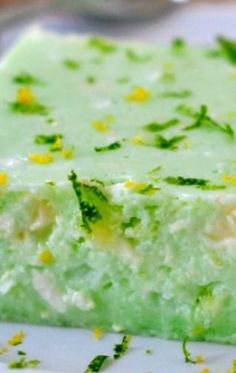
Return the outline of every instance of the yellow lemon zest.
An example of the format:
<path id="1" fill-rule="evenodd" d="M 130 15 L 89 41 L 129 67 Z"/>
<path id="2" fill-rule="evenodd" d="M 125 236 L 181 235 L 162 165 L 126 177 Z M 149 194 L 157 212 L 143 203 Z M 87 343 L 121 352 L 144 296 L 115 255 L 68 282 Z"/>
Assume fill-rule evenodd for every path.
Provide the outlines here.
<path id="1" fill-rule="evenodd" d="M 236 175 L 230 175 L 226 174 L 222 176 L 222 181 L 224 181 L 234 185 L 236 185 Z"/>
<path id="2" fill-rule="evenodd" d="M 22 88 L 20 88 L 17 93 L 16 98 L 16 102 L 20 104 L 29 105 L 30 105 L 35 102 L 35 98 L 32 93 L 30 89 L 26 87 Z"/>
<path id="3" fill-rule="evenodd" d="M 130 189 L 132 189 L 135 185 L 135 183 L 133 181 L 129 180 L 127 180 L 124 184 L 125 188 Z"/>
<path id="4" fill-rule="evenodd" d="M 149 100 L 150 98 L 150 92 L 146 90 L 142 87 L 136 87 L 131 94 L 125 97 L 126 100 L 130 102 L 145 102 Z"/>
<path id="5" fill-rule="evenodd" d="M 236 118 L 236 111 L 232 112 L 228 112 L 227 114 L 227 116 L 229 119 L 233 119 Z"/>
<path id="6" fill-rule="evenodd" d="M 103 332 L 101 328 L 97 327 L 93 329 L 92 333 L 94 337 L 96 340 L 100 340 L 102 338 Z"/>
<path id="7" fill-rule="evenodd" d="M 136 145 L 140 145 L 142 143 L 143 135 L 141 134 L 139 135 L 138 135 L 131 139 L 132 144 Z"/>
<path id="8" fill-rule="evenodd" d="M 236 79 L 236 72 L 235 71 L 230 73 L 230 78 L 235 79 Z"/>
<path id="9" fill-rule="evenodd" d="M 9 346 L 16 346 L 20 344 L 24 341 L 25 335 L 25 333 L 23 331 L 19 331 L 19 332 L 15 334 L 12 338 L 10 338 L 7 342 Z"/>
<path id="10" fill-rule="evenodd" d="M 97 131 L 102 133 L 107 132 L 109 128 L 107 124 L 103 122 L 99 121 L 94 121 L 92 124 L 92 125 Z"/>
<path id="11" fill-rule="evenodd" d="M 191 144 L 190 140 L 186 140 L 183 142 L 183 146 L 185 150 L 186 149 L 190 148 Z"/>
<path id="12" fill-rule="evenodd" d="M 57 137 L 54 143 L 55 144 L 52 144 L 50 148 L 52 151 L 55 150 L 53 151 L 57 150 L 61 150 L 62 146 L 62 139 L 61 137 Z"/>
<path id="13" fill-rule="evenodd" d="M 202 373 L 210 373 L 210 370 L 208 368 L 204 368 L 199 372 Z"/>
<path id="14" fill-rule="evenodd" d="M 198 355 L 195 357 L 196 363 L 201 363 L 205 361 L 205 359 L 203 355 Z"/>
<path id="15" fill-rule="evenodd" d="M 142 182 L 137 183 L 132 181 L 133 180 L 127 180 L 124 184 L 125 188 L 130 189 L 136 192 L 139 192 L 140 191 L 146 187 L 146 184 Z"/>
<path id="16" fill-rule="evenodd" d="M 64 159 L 69 160 L 74 158 L 75 154 L 75 153 L 74 149 L 68 149 L 64 148 L 61 153 Z"/>
<path id="17" fill-rule="evenodd" d="M 7 173 L 3 172 L 0 172 L 0 186 L 3 186 L 7 184 L 8 182 L 8 177 Z"/>
<path id="18" fill-rule="evenodd" d="M 2 355 L 8 352 L 8 348 L 4 347 L 3 346 L 0 350 L 0 355 Z"/>
<path id="19" fill-rule="evenodd" d="M 35 163 L 42 165 L 52 163 L 54 159 L 52 155 L 49 153 L 45 153 L 47 154 L 30 154 L 28 157 L 28 159 Z"/>
<path id="20" fill-rule="evenodd" d="M 109 123 L 110 123 L 114 122 L 114 118 L 113 115 L 107 115 L 105 118 L 105 120 Z"/>
<path id="21" fill-rule="evenodd" d="M 49 250 L 45 250 L 41 252 L 38 257 L 38 261 L 42 263 L 43 264 L 48 265 L 52 264 L 52 263 L 54 259 L 54 258 L 52 254 Z"/>

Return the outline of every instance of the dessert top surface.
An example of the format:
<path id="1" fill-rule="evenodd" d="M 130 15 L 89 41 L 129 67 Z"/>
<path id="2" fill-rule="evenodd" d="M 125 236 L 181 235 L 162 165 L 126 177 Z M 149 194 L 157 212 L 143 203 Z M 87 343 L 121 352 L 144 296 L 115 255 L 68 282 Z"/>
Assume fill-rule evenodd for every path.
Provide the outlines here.
<path id="1" fill-rule="evenodd" d="M 227 47 L 236 52 L 236 46 L 223 39 L 213 48 L 192 48 L 179 39 L 167 46 L 143 45 L 131 42 L 125 43 L 106 41 L 96 37 L 80 38 L 74 36 L 66 37 L 36 31 L 25 36 L 1 63 L 0 72 L 1 95 L 0 100 L 0 175 L 3 182 L 5 172 L 11 185 L 19 187 L 29 184 L 36 185 L 50 181 L 64 183 L 72 168 L 82 178 L 97 178 L 109 184 L 127 181 L 149 183 L 167 188 L 183 184 L 194 192 L 226 189 L 234 190 L 236 182 L 236 109 L 236 67 Z"/>

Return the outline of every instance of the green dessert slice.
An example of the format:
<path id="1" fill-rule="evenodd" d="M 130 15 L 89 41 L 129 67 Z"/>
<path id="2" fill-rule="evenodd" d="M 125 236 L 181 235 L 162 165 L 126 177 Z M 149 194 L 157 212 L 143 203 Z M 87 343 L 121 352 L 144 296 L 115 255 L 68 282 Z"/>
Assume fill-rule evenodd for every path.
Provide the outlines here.
<path id="1" fill-rule="evenodd" d="M 189 338 L 212 341 L 236 343 L 236 293 L 233 285 L 236 281 L 236 145 L 235 141 L 236 117 L 236 71 L 224 48 L 213 52 L 209 48 L 189 47 L 179 40 L 168 46 L 157 46 L 109 41 L 95 37 L 79 38 L 75 36 L 64 37 L 35 31 L 23 38 L 1 63 L 0 72 L 1 97 L 0 104 L 0 320 L 84 327 L 100 327 L 106 330 L 123 330 L 130 333 L 156 335 L 169 338 Z"/>

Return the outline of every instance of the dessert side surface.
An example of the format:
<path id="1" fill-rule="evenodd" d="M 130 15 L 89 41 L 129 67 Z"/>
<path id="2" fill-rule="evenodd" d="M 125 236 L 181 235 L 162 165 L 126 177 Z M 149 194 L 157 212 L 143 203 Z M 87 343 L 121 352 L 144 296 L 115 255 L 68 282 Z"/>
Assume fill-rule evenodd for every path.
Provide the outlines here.
<path id="1" fill-rule="evenodd" d="M 216 46 L 205 48 L 187 46 L 183 40 L 177 39 L 169 46 L 144 45 L 132 42 L 121 43 L 94 37 L 79 38 L 74 36 L 66 37 L 35 31 L 23 38 L 1 63 L 0 72 L 1 99 L 0 104 L 0 320 L 71 326 L 93 327 L 139 334 L 155 335 L 167 338 L 182 339 L 187 336 L 193 339 L 232 343 L 236 343 L 235 301 L 236 221 L 236 153 L 234 132 L 236 125 L 236 69 L 234 64 L 236 45 L 222 37 Z"/>

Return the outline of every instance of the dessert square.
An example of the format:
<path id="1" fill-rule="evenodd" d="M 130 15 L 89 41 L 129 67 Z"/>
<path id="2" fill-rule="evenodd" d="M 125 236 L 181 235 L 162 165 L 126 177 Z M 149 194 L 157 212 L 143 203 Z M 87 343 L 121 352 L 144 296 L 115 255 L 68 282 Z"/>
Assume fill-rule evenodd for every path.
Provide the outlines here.
<path id="1" fill-rule="evenodd" d="M 165 46 L 106 40 L 96 36 L 84 37 L 55 35 L 41 31 L 33 31 L 20 40 L 1 63 L 0 72 L 1 97 L 0 102 L 0 319 L 42 324 L 86 327 L 179 339 L 185 338 L 232 343 L 236 342 L 235 262 L 236 258 L 236 153 L 235 140 L 236 112 L 236 75 L 235 62 L 236 48 L 234 42 L 220 37 L 215 47 L 191 47 L 179 38 Z"/>

